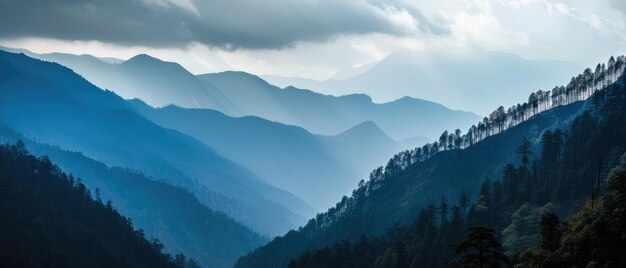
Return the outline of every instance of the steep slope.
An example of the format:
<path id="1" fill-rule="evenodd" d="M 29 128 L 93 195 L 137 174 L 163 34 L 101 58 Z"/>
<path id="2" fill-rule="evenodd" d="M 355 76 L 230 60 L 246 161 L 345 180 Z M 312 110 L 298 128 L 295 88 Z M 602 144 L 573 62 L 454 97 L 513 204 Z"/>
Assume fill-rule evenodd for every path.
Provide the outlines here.
<path id="1" fill-rule="evenodd" d="M 488 138 L 466 149 L 440 152 L 424 162 L 417 163 L 381 182 L 372 184 L 365 188 L 361 187 L 353 192 L 353 198 L 345 198 L 326 213 L 310 220 L 306 226 L 296 231 L 292 231 L 239 260 L 236 267 L 286 267 L 289 261 L 309 249 L 321 248 L 343 240 L 356 240 L 361 234 L 376 235 L 397 224 L 406 224 L 415 217 L 419 211 L 429 203 L 436 203 L 442 198 L 455 201 L 463 190 L 471 196 L 475 196 L 479 189 L 481 181 L 487 176 L 496 177 L 506 163 L 517 161 L 515 149 L 520 140 L 527 136 L 530 140 L 537 140 L 543 130 L 565 125 L 581 110 L 583 104 L 579 102 L 547 111 L 500 134 Z"/>
<path id="2" fill-rule="evenodd" d="M 116 92 L 120 92 L 120 96 L 127 98 L 141 98 L 155 106 L 162 106 L 174 103 L 188 107 L 202 108 L 209 108 L 219 110 L 232 114 L 237 114 L 237 110 L 227 98 L 218 90 L 209 83 L 200 83 L 195 76 L 176 63 L 170 62 L 165 62 L 142 53 L 118 65 L 108 65 L 113 68 L 115 78 L 102 81 L 102 84 Z"/>
<path id="3" fill-rule="evenodd" d="M 205 267 L 231 267 L 238 257 L 261 245 L 265 240 L 245 227 L 235 222 L 224 214 L 215 212 L 203 205 L 189 192 L 151 179 L 140 174 L 126 169 L 108 167 L 79 153 L 66 151 L 56 147 L 34 142 L 8 129 L 0 129 L 0 141 L 12 143 L 22 140 L 31 154 L 42 157 L 47 157 L 65 171 L 77 176 L 94 193 L 98 190 L 103 201 L 111 201 L 122 214 L 131 219 L 135 227 L 143 230 L 147 239 L 157 239 L 164 244 L 164 251 L 172 254 L 183 253 Z"/>
<path id="4" fill-rule="evenodd" d="M 306 206 L 300 199 L 286 192 L 267 185 L 262 179 L 250 171 L 222 157 L 201 142 L 175 131 L 164 129 L 145 119 L 130 109 L 125 101 L 111 92 L 100 90 L 65 67 L 2 51 L 0 55 L 0 88 L 0 123 L 39 141 L 82 152 L 87 156 L 108 165 L 133 168 L 159 180 L 190 189 L 204 203 L 215 210 L 222 211 L 262 234 L 276 234 L 299 225 L 307 211 L 297 211 Z M 217 201 L 211 191 L 222 196 Z M 232 203 L 228 199 L 238 201 Z"/>
<path id="5" fill-rule="evenodd" d="M 623 125 L 624 118 L 623 105 L 626 94 L 624 73 L 626 65 L 626 56 L 610 57 L 606 68 L 600 63 L 594 73 L 589 69 L 571 79 L 566 87 L 556 87 L 550 91 L 539 91 L 531 93 L 528 103 L 518 104 L 505 111 L 501 106 L 477 126 L 472 126 L 466 135 L 443 133 L 440 142 L 435 142 L 405 153 L 401 152 L 388 161 L 387 165 L 374 170 L 367 181 L 361 181 L 350 197 L 345 197 L 334 207 L 310 220 L 306 226 L 274 240 L 269 244 L 242 258 L 237 262 L 236 267 L 285 267 L 291 258 L 299 256 L 307 250 L 321 248 L 342 240 L 355 241 L 359 235 L 376 235 L 397 224 L 405 225 L 429 204 L 460 199 L 461 192 L 475 197 L 480 188 L 482 198 L 489 186 L 480 185 L 486 177 L 499 178 L 502 170 L 516 170 L 513 166 L 507 164 L 522 162 L 522 169 L 527 170 L 533 152 L 541 151 L 531 147 L 553 139 L 549 131 L 556 129 L 583 128 L 583 133 L 597 138 L 591 139 L 580 136 L 571 138 L 574 144 L 584 143 L 585 148 L 602 144 L 610 146 L 620 144 L 622 151 L 626 150 L 622 139 L 618 142 L 606 142 L 607 138 L 619 139 L 621 130 L 613 131 L 614 127 L 610 127 L 606 138 L 599 138 L 587 125 L 600 124 Z M 551 190 L 566 187 L 562 184 L 573 184 L 571 170 L 581 169 L 577 174 L 585 174 L 582 178 L 589 178 L 597 168 L 593 161 L 570 166 L 566 174 L 556 183 L 537 185 L 544 188 L 543 192 L 554 194 Z M 588 123 L 592 113 L 598 114 L 607 97 L 620 109 L 611 109 L 607 115 L 600 115 L 597 123 Z M 491 222 L 503 215 L 484 215 L 485 210 L 491 211 L 484 201 L 477 201 L 477 218 Z M 508 179 L 503 179 L 501 193 L 521 192 L 517 196 L 531 194 L 520 190 Z M 573 163 L 587 157 L 576 145 L 569 149 L 574 159 Z M 426 218 L 427 224 L 434 225 L 433 217 Z M 571 196 L 574 191 L 563 191 L 564 196 Z M 429 210 L 434 216 L 436 208 L 429 205 Z M 552 158 L 560 158 L 557 151 Z M 604 160 L 606 155 L 593 160 Z M 530 170 L 521 174 L 531 174 Z"/>
<path id="6" fill-rule="evenodd" d="M 471 254 L 477 251 L 470 241 L 476 241 L 475 226 L 487 226 L 502 243 L 502 249 L 508 256 L 489 254 L 490 261 L 504 264 L 503 259 L 509 259 L 505 265 L 519 267 L 583 267 L 596 265 L 621 267 L 626 264 L 623 251 L 626 214 L 620 212 L 626 211 L 626 139 L 615 138 L 626 136 L 626 89 L 622 84 L 607 87 L 605 91 L 598 91 L 591 98 L 593 105 L 588 105 L 583 113 L 577 116 L 567 128 L 544 131 L 535 154 L 526 156 L 527 161 L 507 164 L 502 170 L 501 176 L 484 180 L 480 187 L 480 192 L 469 201 L 451 202 L 444 199 L 423 209 L 411 224 L 398 227 L 375 239 L 362 238 L 354 243 L 342 243 L 302 255 L 298 262 L 292 262 L 288 267 L 367 267 L 376 264 L 397 262 L 394 267 L 441 267 L 451 263 L 453 267 L 465 267 L 475 261 Z M 525 140 L 518 145 L 520 154 L 526 154 L 531 141 Z M 501 250 L 496 247 L 491 247 L 492 253 Z M 455 250 L 449 245 L 463 245 Z M 560 219 L 566 219 L 562 225 Z M 474 229 L 467 233 L 467 228 Z"/>
<path id="7" fill-rule="evenodd" d="M 215 86 L 240 109 L 243 114 L 259 116 L 271 120 L 303 127 L 313 133 L 327 135 L 335 135 L 365 121 L 373 121 L 386 133 L 396 140 L 417 136 L 423 136 L 433 139 L 444 129 L 455 127 L 467 127 L 470 123 L 479 119 L 477 115 L 467 112 L 451 110 L 439 104 L 423 100 L 406 97 L 390 102 L 379 104 L 373 102 L 369 96 L 361 94 L 356 94 L 337 97 L 320 94 L 312 91 L 289 87 L 283 89 L 273 86 L 256 76 L 241 72 L 225 72 L 220 73 L 200 75 L 199 78 Z"/>
<path id="8" fill-rule="evenodd" d="M 205 109 L 189 109 L 172 106 L 155 109 L 138 100 L 128 101 L 139 114 L 164 127 L 173 129 L 189 135 L 205 143 L 214 148 L 221 154 L 245 166 L 266 179 L 268 183 L 295 194 L 313 205 L 320 211 L 332 205 L 332 201 L 349 192 L 355 183 L 356 172 L 349 168 L 313 135 L 301 128 L 282 124 L 251 116 L 237 118 L 233 118 L 216 111 Z M 316 211 L 310 210 L 308 215 L 313 216 Z"/>
<path id="9" fill-rule="evenodd" d="M 143 232 L 134 230 L 129 220 L 122 216 L 109 204 L 104 204 L 98 200 L 94 201 L 85 186 L 64 173 L 47 159 L 39 159 L 27 154 L 22 144 L 12 146 L 0 145 L 0 246 L 0 265 L 4 267 L 178 267 L 169 257 L 160 253 L 160 245 L 145 240 Z"/>
<path id="10" fill-rule="evenodd" d="M 571 74 L 581 69 L 579 65 L 567 62 L 553 61 L 526 60 L 516 55 L 497 51 L 487 51 L 477 48 L 473 48 L 466 51 L 446 51 L 445 53 L 433 51 L 414 52 L 401 50 L 393 53 L 358 76 L 344 79 L 330 79 L 325 81 L 277 79 L 266 77 L 270 82 L 282 87 L 291 86 L 312 89 L 326 94 L 341 95 L 359 92 L 367 94 L 378 102 L 388 101 L 405 96 L 409 96 L 425 99 L 460 109 L 485 114 L 500 105 L 508 106 L 526 98 L 528 89 L 533 88 L 547 88 L 567 82 Z M 504 89 L 507 94 L 501 94 Z"/>
<path id="11" fill-rule="evenodd" d="M 394 153 L 399 151 L 404 148 L 386 134 L 372 121 L 366 121 L 334 136 L 319 136 L 317 137 L 341 159 L 345 159 L 354 169 L 360 171 L 358 178 L 366 177 L 372 167 L 378 166 L 393 156 Z M 415 147 L 405 147 L 409 149 Z"/>

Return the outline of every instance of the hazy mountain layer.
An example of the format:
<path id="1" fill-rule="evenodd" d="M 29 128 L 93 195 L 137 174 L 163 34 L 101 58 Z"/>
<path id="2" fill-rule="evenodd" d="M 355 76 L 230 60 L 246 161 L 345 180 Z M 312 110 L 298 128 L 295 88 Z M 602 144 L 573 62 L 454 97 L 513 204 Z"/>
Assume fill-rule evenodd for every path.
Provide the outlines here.
<path id="1" fill-rule="evenodd" d="M 159 60 L 146 55 L 139 55 L 119 64 L 111 64 L 90 55 L 77 55 L 57 53 L 47 54 L 38 54 L 22 50 L 18 50 L 36 58 L 57 62 L 70 68 L 98 86 L 112 91 L 125 98 L 139 98 L 156 107 L 174 104 L 188 108 L 210 108 L 232 116 L 252 115 L 287 124 L 303 127 L 312 133 L 326 135 L 335 135 L 365 121 L 373 121 L 386 133 L 397 140 L 419 136 L 434 140 L 443 129 L 459 128 L 464 129 L 479 119 L 475 114 L 451 110 L 439 104 L 414 98 L 406 98 L 382 104 L 374 103 L 368 95 L 359 94 L 337 97 L 291 87 L 282 89 L 269 84 L 257 76 L 242 72 L 227 72 L 194 76 L 178 64 Z M 340 93 L 333 92 L 336 96 L 347 93 Z M 344 92 L 358 92 L 356 89 Z M 398 81 L 395 77 L 389 81 Z"/>
<path id="2" fill-rule="evenodd" d="M 357 170 L 369 170 L 373 166 L 381 163 L 374 163 L 369 166 L 352 167 L 343 162 L 350 160 L 342 155 L 335 155 L 333 151 L 334 145 L 328 147 L 315 136 L 299 127 L 282 124 L 251 116 L 233 118 L 216 111 L 204 109 L 190 109 L 171 106 L 155 109 L 138 100 L 133 100 L 129 103 L 134 106 L 136 111 L 150 120 L 164 127 L 174 129 L 191 136 L 216 149 L 219 153 L 259 174 L 271 184 L 295 194 L 321 210 L 334 205 L 334 201 L 350 191 L 358 180 Z M 310 211 L 310 216 L 314 215 L 316 211 Z"/>
<path id="3" fill-rule="evenodd" d="M 166 181 L 171 184 L 188 188 L 197 195 L 200 200 L 212 208 L 227 214 L 262 234 L 277 234 L 302 223 L 302 215 L 310 214 L 310 210 L 300 211 L 308 205 L 291 194 L 268 185 L 259 177 L 250 171 L 224 158 L 203 143 L 181 133 L 160 127 L 135 113 L 122 98 L 109 91 L 101 90 L 66 68 L 54 63 L 49 63 L 2 51 L 0 57 L 0 123 L 39 141 L 82 152 L 87 156 L 108 165 L 133 168 L 159 180 Z M 228 197 L 216 199 L 209 192 L 216 192 Z M 228 199 L 237 201 L 229 203 Z"/>
<path id="4" fill-rule="evenodd" d="M 317 136 L 338 158 L 343 159 L 359 172 L 358 178 L 362 178 L 368 175 L 372 168 L 383 164 L 397 152 L 403 149 L 411 149 L 424 144 L 422 144 L 411 147 L 403 147 L 377 127 L 375 123 L 371 121 L 366 121 L 347 130 L 337 135 L 331 136 Z M 356 180 L 352 186 L 356 185 Z"/>
<path id="5" fill-rule="evenodd" d="M 355 93 L 364 93 L 370 95 L 376 102 L 384 102 L 407 96 L 429 100 L 448 106 L 485 115 L 501 105 L 507 107 L 527 97 L 528 89 L 551 89 L 554 85 L 567 83 L 571 75 L 582 68 L 577 64 L 559 61 L 527 60 L 513 54 L 495 51 L 487 51 L 477 48 L 464 51 L 442 53 L 433 51 L 413 52 L 403 50 L 395 52 L 357 76 L 340 79 L 331 79 L 324 81 L 305 79 L 294 79 L 269 76 L 263 76 L 269 82 L 282 87 L 292 86 L 315 90 L 326 94 L 339 95 Z"/>
<path id="6" fill-rule="evenodd" d="M 317 93 L 312 91 L 289 87 L 282 89 L 269 84 L 257 76 L 241 72 L 225 72 L 197 76 L 218 88 L 244 114 L 256 115 L 271 120 L 303 127 L 313 133 L 327 135 L 335 135 L 365 121 L 372 121 L 386 133 L 396 140 L 417 136 L 433 139 L 444 129 L 449 129 L 455 127 L 466 127 L 480 118 L 476 115 L 468 112 L 451 110 L 439 104 L 419 99 L 406 97 L 393 101 L 381 104 L 373 103 L 369 96 L 362 94 L 356 94 L 337 97 Z"/>

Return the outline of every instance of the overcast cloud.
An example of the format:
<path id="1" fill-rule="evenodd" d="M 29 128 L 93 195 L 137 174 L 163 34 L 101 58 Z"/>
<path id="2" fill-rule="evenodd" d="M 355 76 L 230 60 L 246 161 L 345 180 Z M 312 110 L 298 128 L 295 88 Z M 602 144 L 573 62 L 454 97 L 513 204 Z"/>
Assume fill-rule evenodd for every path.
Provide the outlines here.
<path id="1" fill-rule="evenodd" d="M 529 59 L 574 61 L 584 66 L 592 66 L 610 56 L 626 53 L 626 0 L 262 0 L 0 0 L 0 45 L 29 49 L 38 52 L 61 52 L 116 57 L 126 59 L 140 53 L 146 53 L 165 60 L 176 61 L 195 73 L 240 70 L 252 73 L 325 79 L 340 71 L 348 70 L 384 59 L 389 54 L 401 49 L 462 53 L 476 47 L 513 53 Z"/>
<path id="2" fill-rule="evenodd" d="M 152 47 L 184 47 L 194 42 L 227 49 L 245 48 L 256 49 L 277 49 L 292 45 L 297 42 L 321 42 L 337 36 L 381 33 L 398 36 L 420 33 L 437 34 L 447 34 L 446 26 L 433 24 L 416 8 L 404 6 L 399 2 L 347 0 L 283 0 L 261 1 L 227 0 L 126 0 L 122 1 L 100 0 L 0 0 L 0 39 L 35 37 L 69 40 L 98 41 L 128 46 L 137 45 Z"/>

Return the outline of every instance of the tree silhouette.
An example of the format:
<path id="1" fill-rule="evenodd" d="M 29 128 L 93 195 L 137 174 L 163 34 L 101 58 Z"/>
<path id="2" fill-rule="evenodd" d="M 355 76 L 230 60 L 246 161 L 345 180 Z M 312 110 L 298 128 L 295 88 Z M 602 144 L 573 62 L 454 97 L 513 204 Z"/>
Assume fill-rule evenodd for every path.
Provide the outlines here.
<path id="1" fill-rule="evenodd" d="M 465 239 L 455 246 L 456 253 L 462 255 L 458 262 L 460 265 L 485 268 L 486 267 L 502 267 L 502 263 L 506 261 L 506 257 L 502 252 L 502 246 L 498 240 L 494 236 L 495 229 L 487 228 L 483 226 L 479 226 L 477 227 L 473 227 L 469 229 L 469 233 Z"/>
<path id="2" fill-rule="evenodd" d="M 558 217 L 553 213 L 545 213 L 542 217 L 540 223 L 541 228 L 540 233 L 540 238 L 539 242 L 541 247 L 542 248 L 549 251 L 555 251 L 559 247 L 560 231 L 560 222 Z"/>
<path id="3" fill-rule="evenodd" d="M 522 163 L 525 171 L 529 162 L 528 156 L 530 155 L 531 151 L 531 145 L 529 140 L 525 137 L 520 143 L 520 144 L 517 148 L 516 152 L 522 157 Z"/>

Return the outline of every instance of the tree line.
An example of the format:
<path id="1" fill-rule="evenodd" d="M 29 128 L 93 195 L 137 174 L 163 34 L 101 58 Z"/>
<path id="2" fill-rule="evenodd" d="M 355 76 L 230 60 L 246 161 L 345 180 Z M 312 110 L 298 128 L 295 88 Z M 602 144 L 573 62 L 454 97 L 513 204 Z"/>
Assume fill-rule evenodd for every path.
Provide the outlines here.
<path id="1" fill-rule="evenodd" d="M 626 66 L 626 55 L 616 57 L 611 56 L 606 64 L 598 64 L 593 72 L 590 68 L 585 69 L 582 74 L 572 77 L 567 86 L 559 86 L 547 91 L 540 90 L 530 94 L 527 102 L 515 105 L 507 109 L 501 106 L 480 122 L 470 127 L 464 135 L 459 128 L 452 132 L 444 131 L 439 140 L 414 149 L 400 152 L 393 156 L 386 164 L 375 169 L 370 173 L 368 179 L 359 181 L 357 189 L 353 191 L 351 197 L 345 197 L 326 213 L 318 214 L 312 221 L 319 228 L 329 225 L 347 210 L 354 207 L 357 196 L 361 193 L 367 197 L 371 191 L 379 189 L 385 180 L 393 177 L 415 163 L 424 161 L 444 150 L 464 149 L 488 137 L 502 132 L 529 119 L 535 115 L 553 108 L 592 98 L 595 110 L 599 110 L 599 106 L 608 98 L 605 90 L 613 85 L 624 86 L 624 73 Z"/>
<path id="2" fill-rule="evenodd" d="M 163 246 L 158 240 L 148 241 L 142 229 L 135 230 L 131 220 L 119 214 L 113 207 L 111 202 L 102 202 L 98 188 L 94 196 L 79 179 L 63 172 L 46 157 L 37 158 L 29 154 L 22 140 L 13 145 L 0 145 L 0 266 L 7 267 L 197 267 L 193 261 L 186 258 L 182 253 L 172 256 L 162 252 Z"/>
<path id="3" fill-rule="evenodd" d="M 309 251 L 290 262 L 289 268 L 328 267 L 548 267 L 622 267 L 626 266 L 626 206 L 626 138 L 626 106 L 626 87 L 621 83 L 606 85 L 606 98 L 602 99 L 593 110 L 588 110 L 576 117 L 567 130 L 551 129 L 544 131 L 538 145 L 525 138 L 520 141 L 517 148 L 519 162 L 505 165 L 498 180 L 485 179 L 478 194 L 472 202 L 464 192 L 454 203 L 444 198 L 437 204 L 426 205 L 410 225 L 393 227 L 383 235 L 376 237 L 362 237 L 357 241 L 345 241 L 326 248 Z"/>

